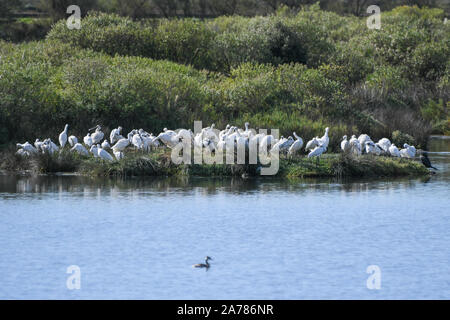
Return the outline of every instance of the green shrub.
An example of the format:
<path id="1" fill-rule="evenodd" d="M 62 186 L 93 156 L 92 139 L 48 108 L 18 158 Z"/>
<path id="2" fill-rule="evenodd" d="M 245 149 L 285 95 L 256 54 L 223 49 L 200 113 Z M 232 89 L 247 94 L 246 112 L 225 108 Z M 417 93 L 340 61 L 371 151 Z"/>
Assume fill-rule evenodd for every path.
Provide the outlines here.
<path id="1" fill-rule="evenodd" d="M 31 19 L 31 20 L 0 22 L 0 39 L 1 39 L 13 42 L 17 42 L 30 41 L 44 39 L 46 35 L 50 30 L 52 24 L 50 19 Z"/>
<path id="2" fill-rule="evenodd" d="M 429 43 L 420 43 L 413 52 L 408 62 L 408 70 L 410 70 L 410 77 L 414 78 L 418 77 L 422 78 L 426 81 L 434 81 L 443 76 L 445 72 L 445 68 L 443 68 L 449 59 L 450 53 L 449 41 L 443 42 L 445 41 L 435 42 L 434 41 Z"/>
<path id="3" fill-rule="evenodd" d="M 446 111 L 449 94 L 449 26 L 442 23 L 443 11 L 416 7 L 402 7 L 383 14 L 381 30 L 368 30 L 364 18 L 339 16 L 319 9 L 317 4 L 294 13 L 285 9 L 271 15 L 253 18 L 232 16 L 206 20 L 188 19 L 154 19 L 138 21 L 112 14 L 92 13 L 83 18 L 81 30 L 69 30 L 64 20 L 55 24 L 45 41 L 16 44 L 0 41 L 0 144 L 25 139 L 33 141 L 37 136 L 57 138 L 65 123 L 69 123 L 72 133 L 85 134 L 87 127 L 100 123 L 107 129 L 120 124 L 126 128 L 144 128 L 155 133 L 164 128 L 192 127 L 193 120 L 202 120 L 206 123 L 215 122 L 218 128 L 232 122 L 241 125 L 247 120 L 260 127 L 276 125 L 286 135 L 295 130 L 304 131 L 306 136 L 320 135 L 326 125 L 333 128 L 335 144 L 344 133 L 363 132 L 376 136 L 389 136 L 396 130 L 413 134 L 416 141 L 423 141 L 432 128 L 446 132 L 447 116 L 434 117 L 435 109 L 428 101 L 442 101 Z"/>
<path id="4" fill-rule="evenodd" d="M 414 145 L 415 143 L 415 139 L 410 135 L 402 132 L 398 130 L 397 130 L 392 133 L 392 143 L 393 143 L 399 148 L 403 148 L 403 145 L 406 143 L 410 145 Z"/>

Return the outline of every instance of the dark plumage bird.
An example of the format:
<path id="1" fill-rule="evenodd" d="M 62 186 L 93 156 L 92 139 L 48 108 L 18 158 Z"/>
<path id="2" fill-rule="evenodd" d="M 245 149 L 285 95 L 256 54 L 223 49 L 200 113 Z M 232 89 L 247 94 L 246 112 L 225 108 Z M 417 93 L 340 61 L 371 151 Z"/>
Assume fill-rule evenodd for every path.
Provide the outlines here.
<path id="1" fill-rule="evenodd" d="M 421 160 L 423 164 L 426 168 L 431 168 L 437 170 L 438 170 L 438 169 L 432 166 L 431 161 L 430 161 L 426 152 L 423 152 L 420 157 Z"/>
<path id="2" fill-rule="evenodd" d="M 209 260 L 214 260 L 208 256 L 206 256 L 204 265 L 203 263 L 202 263 L 194 265 L 193 267 L 198 268 L 204 268 L 209 269 L 210 265 L 208 261 Z"/>

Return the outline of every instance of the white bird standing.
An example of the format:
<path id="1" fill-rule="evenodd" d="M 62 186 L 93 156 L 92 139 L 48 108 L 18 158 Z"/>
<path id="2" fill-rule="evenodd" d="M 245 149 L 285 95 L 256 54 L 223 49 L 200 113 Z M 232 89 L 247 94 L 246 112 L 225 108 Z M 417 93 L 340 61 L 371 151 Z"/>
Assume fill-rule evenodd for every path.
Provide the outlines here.
<path id="1" fill-rule="evenodd" d="M 317 147 L 319 146 L 319 139 L 320 138 L 316 137 L 307 142 L 305 149 L 305 151 L 312 150 Z"/>
<path id="2" fill-rule="evenodd" d="M 128 134 L 128 138 L 126 138 L 120 139 L 112 148 L 114 153 L 119 151 L 121 152 L 124 151 L 126 147 L 130 144 L 133 136 L 133 132 L 131 132 Z"/>
<path id="3" fill-rule="evenodd" d="M 76 143 L 71 150 L 72 152 L 76 152 L 82 155 L 88 156 L 89 154 L 88 150 L 81 144 L 80 143 Z"/>
<path id="4" fill-rule="evenodd" d="M 292 136 L 289 136 L 284 142 L 279 145 L 279 152 L 288 154 L 286 153 L 288 152 L 290 147 L 295 141 Z"/>
<path id="5" fill-rule="evenodd" d="M 350 149 L 350 144 L 348 140 L 347 139 L 347 135 L 345 135 L 344 134 L 343 139 L 341 143 L 341 150 L 346 153 L 350 151 L 351 147 Z"/>
<path id="6" fill-rule="evenodd" d="M 54 143 L 53 142 L 50 138 L 46 138 L 41 146 L 41 150 L 42 149 L 44 153 L 47 152 L 53 154 L 53 153 L 58 151 L 59 149 L 59 147 Z"/>
<path id="7" fill-rule="evenodd" d="M 383 138 L 379 140 L 377 144 L 380 148 L 382 148 L 384 152 L 388 153 L 390 148 L 391 144 L 390 140 L 386 138 Z"/>
<path id="8" fill-rule="evenodd" d="M 270 151 L 271 153 L 277 151 L 275 152 L 279 152 L 281 149 L 282 144 L 286 143 L 288 139 L 284 138 L 284 136 L 281 136 L 280 140 L 274 144 Z"/>
<path id="9" fill-rule="evenodd" d="M 292 145 L 290 147 L 288 152 L 291 156 L 295 154 L 299 151 L 300 151 L 303 145 L 303 141 L 301 137 L 297 136 L 297 135 L 294 131 L 293 134 L 296 139 Z"/>
<path id="10" fill-rule="evenodd" d="M 366 151 L 366 143 L 369 143 L 367 142 L 372 141 L 370 137 L 366 134 L 361 134 L 358 138 L 359 143 L 360 141 L 361 149 L 362 151 Z"/>
<path id="11" fill-rule="evenodd" d="M 102 149 L 110 149 L 111 147 L 108 141 L 108 140 L 105 139 L 101 145 Z"/>
<path id="12" fill-rule="evenodd" d="M 59 147 L 49 138 L 47 140 L 49 144 L 52 151 L 52 152 L 56 152 L 59 151 Z"/>
<path id="13" fill-rule="evenodd" d="M 350 146 L 352 152 L 357 155 L 361 155 L 362 151 L 360 142 L 359 141 L 354 134 L 352 137 L 349 142 Z"/>
<path id="14" fill-rule="evenodd" d="M 93 144 L 90 149 L 90 151 L 96 159 L 97 156 L 98 158 L 98 149 L 96 145 L 94 144 Z"/>
<path id="15" fill-rule="evenodd" d="M 64 148 L 65 144 L 67 143 L 68 137 L 67 133 L 68 129 L 68 124 L 66 124 L 64 130 L 59 136 L 59 142 L 61 147 Z"/>
<path id="16" fill-rule="evenodd" d="M 93 144 L 97 144 L 101 142 L 102 141 L 104 137 L 104 133 L 101 130 L 101 126 L 99 125 L 98 124 L 95 128 L 95 132 L 93 133 L 91 137 L 92 137 L 92 142 Z M 93 129 L 92 127 L 91 131 Z"/>
<path id="17" fill-rule="evenodd" d="M 402 149 L 398 152 L 400 152 L 400 156 L 404 158 L 414 158 L 416 153 L 416 148 L 413 146 L 409 146 L 409 145 L 405 143 L 404 145 L 404 149 Z"/>
<path id="18" fill-rule="evenodd" d="M 143 149 L 144 144 L 139 134 L 140 133 L 137 133 L 133 135 L 132 140 L 132 144 L 139 150 Z"/>
<path id="19" fill-rule="evenodd" d="M 113 144 L 117 141 L 118 141 L 122 138 L 121 133 L 122 127 L 120 126 L 117 128 L 112 130 L 110 134 L 110 138 L 111 144 Z"/>
<path id="20" fill-rule="evenodd" d="M 41 139 L 36 139 L 34 143 L 34 145 L 37 151 L 40 151 L 44 152 L 43 148 L 42 150 L 42 145 L 45 143 L 39 140 Z"/>
<path id="21" fill-rule="evenodd" d="M 68 141 L 71 147 L 75 146 L 78 142 L 78 138 L 77 140 L 76 136 L 71 135 L 70 137 L 69 135 Z"/>
<path id="22" fill-rule="evenodd" d="M 413 146 L 409 146 L 409 145 L 405 143 L 404 146 L 405 149 L 407 149 L 407 153 L 409 158 L 414 158 L 416 154 L 416 148 Z"/>
<path id="23" fill-rule="evenodd" d="M 36 153 L 38 152 L 36 148 L 27 141 L 23 144 L 17 143 L 17 147 L 19 147 L 21 148 L 25 151 L 31 154 L 32 153 Z"/>
<path id="24" fill-rule="evenodd" d="M 325 129 L 325 133 L 324 136 L 322 136 L 319 140 L 318 138 L 319 142 L 319 146 L 321 146 L 325 148 L 325 149 L 328 148 L 329 142 L 329 135 L 328 137 L 329 132 L 329 128 L 328 127 Z"/>
<path id="25" fill-rule="evenodd" d="M 105 150 L 101 148 L 100 144 L 97 144 L 97 153 L 98 157 L 104 160 L 109 161 L 114 161 L 113 157 Z"/>
<path id="26" fill-rule="evenodd" d="M 326 148 L 322 146 L 319 146 L 315 148 L 308 154 L 308 158 L 316 157 L 320 157 L 326 150 Z"/>
<path id="27" fill-rule="evenodd" d="M 91 147 L 93 144 L 92 138 L 90 133 L 88 133 L 83 139 L 84 144 L 89 147 Z"/>
<path id="28" fill-rule="evenodd" d="M 389 152 L 391 156 L 395 157 L 399 157 L 401 156 L 399 150 L 395 145 L 396 144 L 392 144 L 389 148 Z"/>
<path id="29" fill-rule="evenodd" d="M 365 152 L 368 154 L 372 154 L 379 155 L 381 152 L 381 150 L 376 146 L 374 142 L 370 140 L 371 141 L 365 141 Z"/>
<path id="30" fill-rule="evenodd" d="M 178 143 L 180 141 L 175 138 L 177 134 L 176 132 L 172 130 L 168 130 L 167 128 L 164 128 L 162 132 L 157 136 L 157 140 L 158 139 L 164 143 L 167 147 L 172 148 L 176 146 Z"/>

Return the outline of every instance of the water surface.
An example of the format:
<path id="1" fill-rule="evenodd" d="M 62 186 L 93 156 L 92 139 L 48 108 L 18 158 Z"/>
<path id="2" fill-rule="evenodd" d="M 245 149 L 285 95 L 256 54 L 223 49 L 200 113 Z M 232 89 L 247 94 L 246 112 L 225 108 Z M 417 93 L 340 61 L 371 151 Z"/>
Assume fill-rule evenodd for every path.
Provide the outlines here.
<path id="1" fill-rule="evenodd" d="M 419 179 L 339 180 L 207 179 L 94 179 L 73 176 L 35 177 L 0 176 L 0 299 L 116 299 L 120 298 L 159 299 L 391 299 L 450 299 L 450 212 L 449 208 L 450 158 L 450 140 L 431 140 L 431 160 L 439 170 L 436 175 Z M 368 265 L 380 266 L 382 281 L 380 290 L 369 290 L 366 285 Z M 81 290 L 67 290 L 67 268 L 72 264 L 81 268 Z M 210 271 L 191 268 L 192 264 L 201 262 L 206 254 L 214 258 Z"/>

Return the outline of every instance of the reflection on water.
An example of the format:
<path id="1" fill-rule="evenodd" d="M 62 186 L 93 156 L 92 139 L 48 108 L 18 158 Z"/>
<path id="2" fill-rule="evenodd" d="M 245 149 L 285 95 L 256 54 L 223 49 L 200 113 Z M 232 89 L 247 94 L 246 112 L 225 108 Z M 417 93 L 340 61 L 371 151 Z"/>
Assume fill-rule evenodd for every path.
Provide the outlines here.
<path id="1" fill-rule="evenodd" d="M 255 193 L 271 193 L 275 191 L 286 193 L 296 193 L 306 189 L 323 191 L 337 189 L 348 192 L 366 191 L 375 189 L 380 190 L 412 188 L 423 183 L 429 182 L 432 177 L 428 176 L 412 179 L 408 178 L 378 179 L 372 179 L 368 181 L 364 179 L 297 179 L 292 180 L 282 179 L 267 179 L 256 178 L 252 179 L 230 178 L 190 178 L 186 177 L 168 178 L 144 178 L 126 179 L 104 178 L 92 178 L 77 176 L 24 176 L 0 175 L 0 197 L 7 199 L 13 197 L 22 197 L 29 193 L 32 198 L 38 194 L 52 196 L 56 193 L 70 193 L 70 197 L 94 197 L 98 195 L 107 196 L 114 196 L 119 194 L 150 195 L 162 196 L 169 194 L 192 195 L 193 193 L 212 195 L 224 192 L 238 194 Z"/>
<path id="2" fill-rule="evenodd" d="M 450 221 L 448 192 L 450 179 L 450 140 L 431 139 L 429 158 L 439 170 L 437 174 L 419 178 L 383 179 L 308 179 L 298 180 L 185 178 L 95 179 L 79 176 L 0 176 L 0 298 L 153 298 L 178 299 L 381 298 L 450 298 L 449 248 L 450 238 L 448 232 Z M 82 271 L 82 291 L 69 291 L 65 286 L 67 265 L 78 264 Z M 382 289 L 377 292 L 366 289 L 366 267 L 372 264 L 378 265 L 383 272 Z M 206 273 L 190 268 L 192 264 L 200 262 L 206 254 L 214 258 L 211 269 Z"/>

